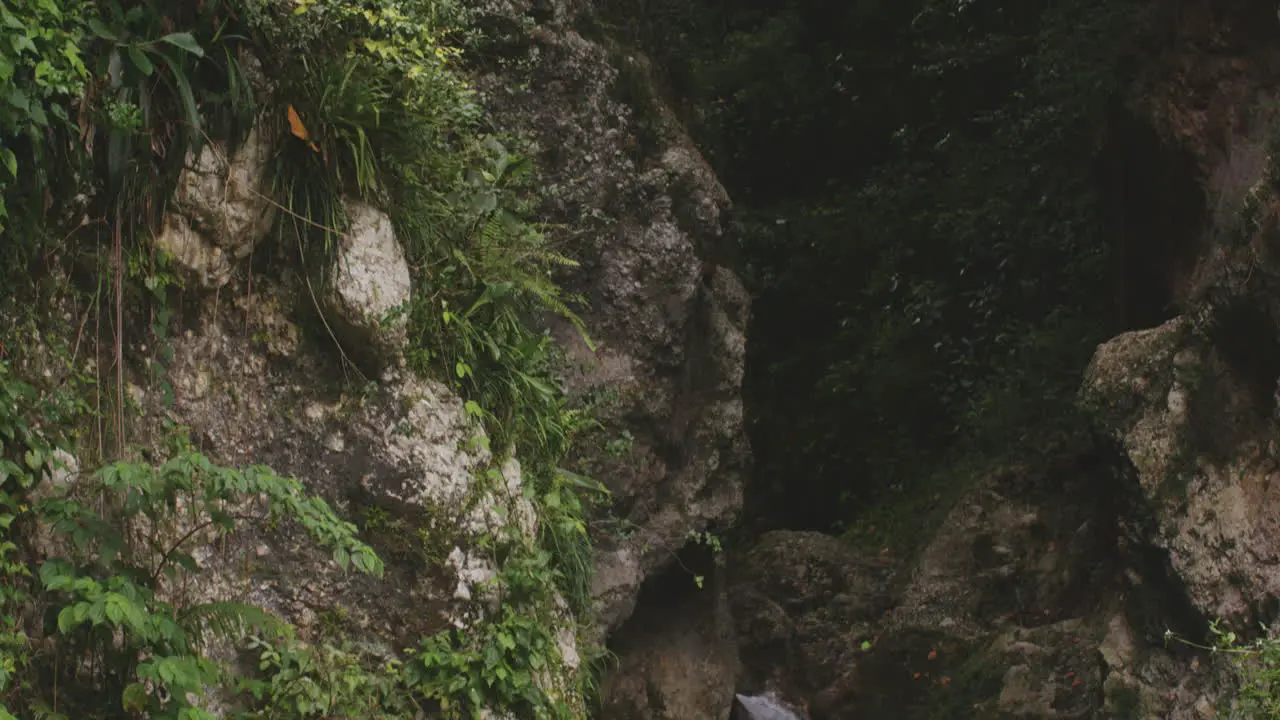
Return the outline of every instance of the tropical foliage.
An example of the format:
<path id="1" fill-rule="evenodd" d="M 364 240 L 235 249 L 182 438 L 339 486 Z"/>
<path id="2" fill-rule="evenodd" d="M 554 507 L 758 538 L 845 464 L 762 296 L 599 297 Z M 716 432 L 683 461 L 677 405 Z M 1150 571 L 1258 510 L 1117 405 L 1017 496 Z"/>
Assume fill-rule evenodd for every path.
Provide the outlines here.
<path id="1" fill-rule="evenodd" d="M 827 528 L 855 522 L 870 509 L 932 497 L 957 485 L 950 468 L 1047 445 L 1073 427 L 1072 400 L 1080 372 L 1097 342 L 1112 331 L 1108 255 L 1096 161 L 1126 83 L 1126 59 L 1151 24 L 1133 4 L 1074 0 L 1065 3 L 947 2 L 750 2 L 701 10 L 674 1 L 652 0 L 644 23 L 620 3 L 611 3 L 616 30 L 655 55 L 668 70 L 667 82 L 739 205 L 740 262 L 755 294 L 747 400 L 763 409 L 752 441 L 761 476 L 778 480 L 755 497 L 761 512 L 784 524 Z M 805 478 L 805 492 L 794 492 L 794 478 Z"/>
<path id="2" fill-rule="evenodd" d="M 555 349 L 538 318 L 559 313 L 587 333 L 549 271 L 572 262 L 527 217 L 537 197 L 521 139 L 492 134 L 458 64 L 473 37 L 472 12 L 453 2 L 216 0 L 204 2 L 2 0 L 0 7 L 0 204 L 5 318 L 33 313 L 40 289 L 56 283 L 87 307 L 81 327 L 101 364 L 73 382 L 27 377 L 44 345 L 41 333 L 0 335 L 0 355 L 17 349 L 18 363 L 1 364 L 0 471 L 0 717 L 207 717 L 208 691 L 221 688 L 246 697 L 244 712 L 254 718 L 411 717 L 429 707 L 449 717 L 477 717 L 484 708 L 505 707 L 531 717 L 573 717 L 581 690 L 562 678 L 556 633 L 586 609 L 590 550 L 582 513 L 600 486 L 558 467 L 576 432 L 591 420 L 566 406 L 556 378 Z M 172 403 L 164 372 L 183 279 L 151 244 L 188 158 L 213 142 L 232 149 L 254 128 L 273 139 L 268 201 L 281 210 L 267 259 L 320 285 L 346 223 L 343 199 L 357 196 L 389 210 L 412 267 L 415 294 L 408 308 L 411 369 L 455 385 L 498 458 L 517 452 L 531 499 L 541 512 L 541 538 L 497 535 L 484 548 L 501 567 L 499 609 L 470 630 L 441 634 L 389 661 L 340 637 L 303 643 L 283 621 L 252 605 L 206 602 L 186 591 L 203 571 L 194 551 L 234 532 L 295 527 L 330 549 L 337 564 L 377 575 L 383 562 L 323 500 L 305 494 L 299 482 L 262 467 L 224 468 L 191 449 L 176 427 L 167 453 L 132 445 L 129 348 L 150 344 L 147 379 Z M 221 642 L 248 643 L 259 659 L 257 672 L 245 677 L 212 658 Z M 58 361 L 75 367 L 84 337 L 77 336 Z M 501 481 L 491 468 L 476 485 Z M 369 369 L 353 350 L 354 371 Z"/>

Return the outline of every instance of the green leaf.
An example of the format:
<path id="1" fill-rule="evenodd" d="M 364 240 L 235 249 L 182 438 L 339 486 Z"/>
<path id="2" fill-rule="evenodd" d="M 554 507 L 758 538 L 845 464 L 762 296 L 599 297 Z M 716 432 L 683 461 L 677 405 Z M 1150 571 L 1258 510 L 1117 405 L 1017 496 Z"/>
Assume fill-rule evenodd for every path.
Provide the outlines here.
<path id="1" fill-rule="evenodd" d="M 11 29 L 20 30 L 25 30 L 25 25 L 4 6 L 0 6 L 0 23 Z"/>
<path id="2" fill-rule="evenodd" d="M 204 57 L 204 50 L 190 33 L 184 32 L 180 32 L 163 36 L 159 41 L 171 44 L 199 57 Z"/>
<path id="3" fill-rule="evenodd" d="M 120 42 L 119 36 L 110 30 L 97 18 L 90 18 L 87 24 L 90 31 L 99 38 L 114 42 Z"/>
<path id="4" fill-rule="evenodd" d="M 122 694 L 122 703 L 123 709 L 127 712 L 139 712 L 143 710 L 147 701 L 147 693 L 145 687 L 140 683 L 132 683 L 125 688 Z"/>
<path id="5" fill-rule="evenodd" d="M 0 158 L 11 177 L 16 179 L 18 175 L 18 164 L 16 156 L 9 148 L 0 148 Z"/>
<path id="6" fill-rule="evenodd" d="M 74 606 L 66 606 L 58 613 L 57 624 L 59 632 L 63 634 L 69 634 L 79 624 L 75 616 Z"/>
<path id="7" fill-rule="evenodd" d="M 154 72 L 154 65 L 143 50 L 135 45 L 130 45 L 127 49 L 128 54 L 135 67 L 144 75 L 150 77 Z"/>
<path id="8" fill-rule="evenodd" d="M 30 108 L 30 100 L 28 95 L 21 89 L 14 87 L 9 92 L 6 97 L 7 102 L 15 108 L 23 112 L 29 112 Z"/>
<path id="9" fill-rule="evenodd" d="M 186 120 L 197 137 L 201 131 L 202 125 L 199 112 L 194 93 L 188 80 L 180 65 L 174 61 L 172 57 L 156 50 L 155 54 L 162 58 L 169 67 L 175 89 L 183 106 Z"/>
<path id="10" fill-rule="evenodd" d="M 15 53 L 18 54 L 28 50 L 34 54 L 38 54 L 38 51 L 32 39 L 27 35 L 12 35 L 10 38 L 10 43 Z"/>
<path id="11" fill-rule="evenodd" d="M 119 625 L 125 614 L 124 607 L 127 601 L 119 595 L 113 593 L 106 596 L 105 613 L 108 619 L 115 625 Z"/>

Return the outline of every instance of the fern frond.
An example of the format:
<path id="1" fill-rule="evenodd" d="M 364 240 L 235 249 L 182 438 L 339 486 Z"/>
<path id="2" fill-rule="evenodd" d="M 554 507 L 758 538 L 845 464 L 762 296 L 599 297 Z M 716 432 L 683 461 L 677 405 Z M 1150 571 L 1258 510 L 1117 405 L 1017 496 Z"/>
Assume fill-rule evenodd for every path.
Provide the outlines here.
<path id="1" fill-rule="evenodd" d="M 540 256 L 540 259 L 547 263 L 568 267 L 579 267 L 580 263 L 573 259 L 552 251 L 543 251 Z"/>
<path id="2" fill-rule="evenodd" d="M 197 647 L 205 646 L 211 638 L 238 639 L 252 633 L 259 633 L 277 638 L 287 636 L 291 629 L 287 623 L 265 609 L 251 605 L 233 602 L 212 602 L 189 607 L 181 615 L 180 622 Z"/>

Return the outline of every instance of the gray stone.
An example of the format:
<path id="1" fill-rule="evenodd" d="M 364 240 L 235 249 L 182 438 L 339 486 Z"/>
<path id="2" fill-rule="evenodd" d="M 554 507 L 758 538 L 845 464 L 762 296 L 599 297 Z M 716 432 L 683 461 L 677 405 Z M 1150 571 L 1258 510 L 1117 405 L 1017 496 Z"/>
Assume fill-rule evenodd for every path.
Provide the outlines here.
<path id="1" fill-rule="evenodd" d="M 212 244 L 192 228 L 188 219 L 182 215 L 170 213 L 165 219 L 160 233 L 154 237 L 156 246 L 169 255 L 175 264 L 202 286 L 211 288 L 223 286 L 230 280 L 233 266 L 226 253 L 220 248 Z"/>
<path id="2" fill-rule="evenodd" d="M 196 161 L 189 159 L 175 200 L 180 211 L 190 219 L 194 227 L 215 246 L 223 249 L 237 260 L 247 257 L 268 232 L 275 217 L 275 208 L 264 191 L 265 170 L 274 150 L 262 133 L 255 127 L 229 158 L 224 148 L 214 143 L 205 143 Z"/>

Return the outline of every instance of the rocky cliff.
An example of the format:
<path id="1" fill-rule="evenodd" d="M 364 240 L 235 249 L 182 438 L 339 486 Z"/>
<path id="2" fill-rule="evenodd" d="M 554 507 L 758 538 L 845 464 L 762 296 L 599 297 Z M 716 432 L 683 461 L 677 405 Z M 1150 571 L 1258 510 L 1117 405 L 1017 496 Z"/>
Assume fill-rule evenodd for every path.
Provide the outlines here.
<path id="1" fill-rule="evenodd" d="M 581 3 L 498 2 L 445 8 L 469 34 L 461 65 L 427 17 L 321 1 L 293 8 L 249 3 L 234 18 L 243 33 L 214 68 L 258 102 L 252 111 L 186 145 L 180 121 L 156 131 L 155 152 L 174 162 L 170 196 L 89 182 L 82 200 L 115 232 L 114 252 L 47 269 L 52 291 L 12 310 L 12 318 L 38 329 L 14 366 L 20 376 L 60 383 L 87 373 L 108 387 L 107 408 L 84 416 L 98 453 L 68 443 L 52 482 L 33 481 L 40 507 L 82 507 L 95 492 L 115 493 L 98 460 L 117 458 L 144 475 L 153 460 L 182 497 L 172 518 L 157 508 L 138 532 L 168 550 L 147 582 L 147 608 L 252 607 L 288 624 L 288 642 L 255 634 L 250 653 L 235 631 L 206 648 L 182 647 L 257 679 L 252 700 L 201 675 L 175 701 L 168 675 L 128 687 L 124 707 L 230 716 L 269 702 L 297 703 L 297 713 L 584 717 L 588 654 L 631 618 L 646 580 L 675 565 L 695 534 L 726 528 L 736 520 L 748 458 L 740 396 L 748 297 L 732 272 L 721 264 L 727 194 L 682 130 L 650 93 L 644 65 L 592 31 L 592 9 Z M 34 569 L 61 567 L 59 555 L 114 568 L 81 542 L 38 531 L 25 549 Z M 104 663 L 68 671 L 119 706 L 113 668 Z M 224 37 L 200 32 L 164 36 L 163 42 L 203 59 Z M 230 95 L 206 95 L 174 64 L 178 104 L 214 106 Z M 95 522 L 125 524 L 141 489 L 107 503 Z M 110 304 L 81 294 L 99 275 L 115 278 Z M 599 480 L 610 501 L 589 520 L 579 511 Z M 123 64 L 144 77 L 157 71 L 133 46 Z M 296 73 L 263 70 L 308 54 Z M 43 467 L 33 438 L 26 461 L 39 476 Z M 60 632 L 31 628 L 31 637 L 54 643 Z M 537 186 L 520 185 L 515 175 L 528 172 Z M 181 15 L 161 24 L 206 21 Z M 573 595 L 593 575 L 586 599 Z M 141 655 L 159 653 L 144 636 Z"/>
<path id="2" fill-rule="evenodd" d="M 198 650 L 258 679 L 252 693 L 212 692 L 195 704 L 224 716 L 279 696 L 315 712 L 421 717 L 429 713 L 691 720 L 780 714 L 808 718 L 1209 718 L 1233 696 L 1231 663 L 1200 649 L 1209 620 L 1242 633 L 1274 619 L 1280 521 L 1274 509 L 1280 326 L 1274 248 L 1280 216 L 1274 77 L 1280 61 L 1261 29 L 1272 9 L 1248 2 L 1178 12 L 1165 48 L 1108 123 L 1097 183 L 1112 198 L 1106 229 L 1116 244 L 1118 336 L 1099 346 L 1083 377 L 1079 404 L 1092 423 L 1029 463 L 985 463 L 936 498 L 937 518 L 916 517 L 908 543 L 879 544 L 873 528 L 843 536 L 785 529 L 728 539 L 752 484 L 778 480 L 753 476 L 741 398 L 751 300 L 730 266 L 729 195 L 664 100 L 647 56 L 617 40 L 586 0 L 487 0 L 462 7 L 468 52 L 420 49 L 436 35 L 405 35 L 392 13 L 371 24 L 379 91 L 436 72 L 452 79 L 430 89 L 459 99 L 448 121 L 424 115 L 380 137 L 385 109 L 342 94 L 359 67 L 319 78 L 346 103 L 337 113 L 261 68 L 281 58 L 263 44 L 229 52 L 263 105 L 233 128 L 137 167 L 177 166 L 166 197 L 147 203 L 136 245 L 123 241 L 128 190 L 98 183 L 59 211 L 91 208 L 74 232 L 103 234 L 44 253 L 41 281 L 9 309 L 12 369 L 47 397 L 86 382 L 68 437 L 98 448 L 42 444 L 60 422 L 52 410 L 3 459 L 34 472 L 3 526 L 27 527 L 29 504 L 54 519 L 21 542 L 45 605 L 25 609 L 20 628 L 37 648 L 23 661 L 58 683 L 76 679 L 129 709 L 175 710 L 163 676 L 127 685 L 96 661 L 58 669 L 58 641 L 110 656 L 132 637 L 92 629 L 122 622 L 88 584 L 119 550 L 88 532 L 119 514 L 145 562 L 106 583 L 141 575 L 155 616 L 242 602 L 284 619 L 303 644 L 214 642 Z M 364 22 L 345 3 L 301 3 L 323 21 L 293 32 L 288 50 L 346 47 L 324 33 Z M 617 660 L 600 679 L 598 708 L 587 706 L 590 662 L 605 643 Z M 357 689 L 347 706 L 300 688 L 320 677 Z M 379 138 L 382 182 L 367 182 L 361 131 Z M 183 123 L 153 127 L 155 149 L 167 150 Z M 130 672 L 167 648 L 147 634 Z M 338 168 L 352 175 L 319 191 L 305 183 Z M 248 29 L 284 22 L 263 5 Z M 539 300 L 483 314 L 521 291 Z M 583 513 L 598 480 L 609 497 Z M 10 436 L 25 427 L 0 414 Z"/>
<path id="3" fill-rule="evenodd" d="M 592 6 L 584 3 L 507 3 L 495 11 L 514 28 L 533 26 L 531 31 L 508 29 L 502 37 L 502 58 L 495 71 L 482 74 L 477 83 L 502 126 L 534 139 L 545 154 L 545 217 L 562 227 L 567 249 L 582 265 L 564 275 L 565 284 L 585 297 L 584 317 L 598 346 L 593 351 L 566 325 L 557 331 L 571 366 L 565 380 L 572 397 L 608 397 L 601 405 L 601 446 L 585 448 L 579 462 L 608 485 L 613 495 L 612 517 L 619 532 L 598 535 L 597 593 L 603 627 L 614 629 L 631 614 L 642 580 L 669 564 L 694 532 L 728 528 L 736 518 L 749 457 L 743 426 L 741 390 L 749 300 L 732 271 L 721 264 L 728 244 L 721 218 L 731 203 L 719 180 L 656 94 L 644 60 L 600 33 Z M 603 453 L 607 439 L 627 438 L 625 453 Z"/>

